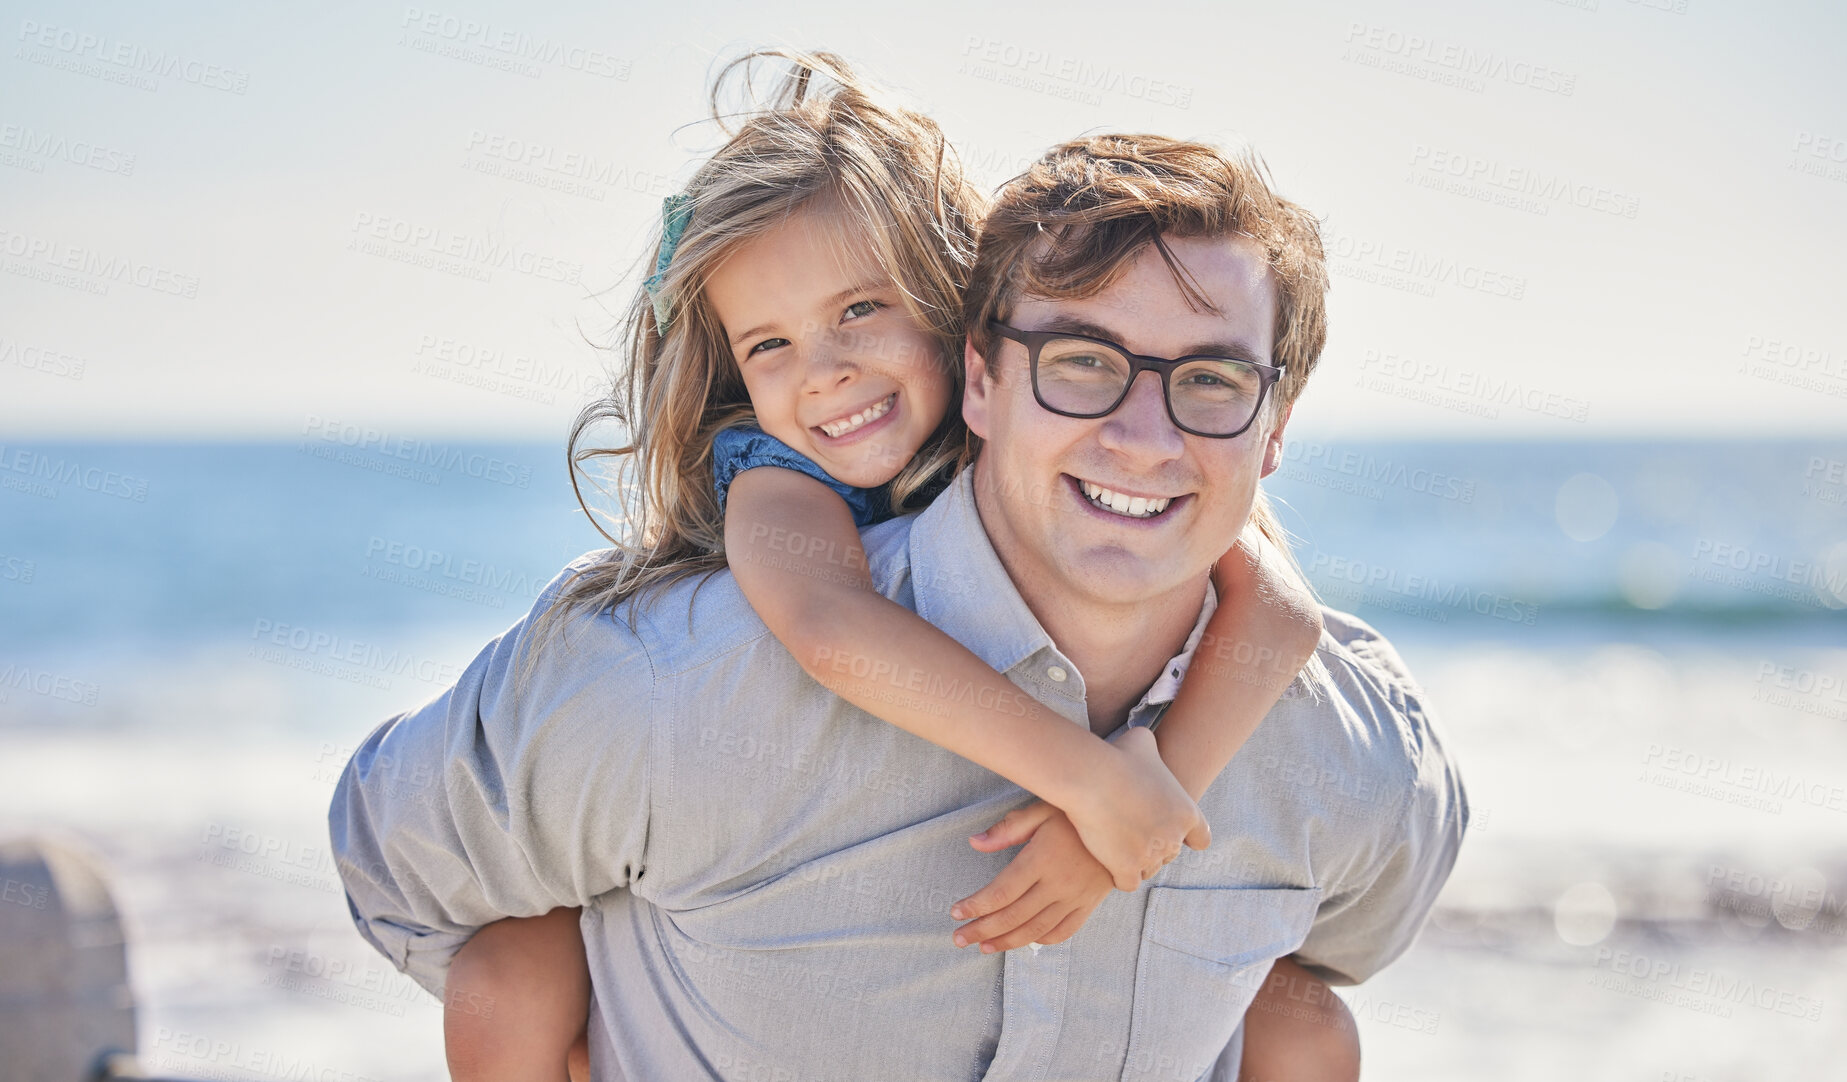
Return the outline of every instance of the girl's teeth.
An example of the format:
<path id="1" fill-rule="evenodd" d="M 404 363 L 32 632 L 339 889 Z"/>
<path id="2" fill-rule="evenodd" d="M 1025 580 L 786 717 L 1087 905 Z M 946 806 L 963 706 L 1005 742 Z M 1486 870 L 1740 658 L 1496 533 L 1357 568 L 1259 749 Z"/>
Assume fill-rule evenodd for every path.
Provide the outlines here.
<path id="1" fill-rule="evenodd" d="M 821 425 L 822 430 L 831 437 L 837 438 L 853 431 L 885 414 L 895 402 L 895 393 L 880 402 L 845 419 Z"/>
<path id="2" fill-rule="evenodd" d="M 1141 518 L 1152 517 L 1166 510 L 1172 502 L 1171 498 L 1130 497 L 1084 480 L 1081 485 L 1085 494 L 1094 504 L 1126 517 Z"/>

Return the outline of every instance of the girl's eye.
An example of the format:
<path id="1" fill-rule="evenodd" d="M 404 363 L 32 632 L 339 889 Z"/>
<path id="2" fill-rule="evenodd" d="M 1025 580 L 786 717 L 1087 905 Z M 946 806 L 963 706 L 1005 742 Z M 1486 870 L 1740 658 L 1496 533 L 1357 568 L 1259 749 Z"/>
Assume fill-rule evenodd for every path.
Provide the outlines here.
<path id="1" fill-rule="evenodd" d="M 773 349 L 788 344 L 788 340 L 780 338 L 771 338 L 756 344 L 748 351 L 746 357 L 751 356 L 769 349 Z"/>
<path id="2" fill-rule="evenodd" d="M 845 313 L 850 318 L 862 318 L 872 314 L 882 307 L 878 302 L 871 300 L 862 300 L 847 307 Z"/>

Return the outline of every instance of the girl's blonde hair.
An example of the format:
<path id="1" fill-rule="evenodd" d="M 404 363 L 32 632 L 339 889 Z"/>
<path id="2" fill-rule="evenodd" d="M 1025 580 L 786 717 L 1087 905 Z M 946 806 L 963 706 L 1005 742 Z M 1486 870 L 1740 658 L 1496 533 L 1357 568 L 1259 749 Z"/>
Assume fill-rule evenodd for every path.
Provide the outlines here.
<path id="1" fill-rule="evenodd" d="M 925 487 L 962 463 L 967 443 L 961 413 L 962 296 L 971 272 L 982 200 L 934 121 L 887 102 L 834 54 L 763 49 L 732 61 L 713 79 L 711 115 L 729 138 L 684 188 L 691 215 L 659 289 L 669 317 L 663 329 L 649 293 L 638 290 L 623 323 L 627 356 L 611 392 L 579 413 L 568 442 L 572 481 L 578 501 L 615 548 L 565 583 L 546 616 L 563 609 L 608 610 L 686 578 L 724 569 L 723 520 L 714 490 L 712 443 L 717 431 L 753 420 L 754 413 L 720 321 L 705 294 L 706 279 L 729 255 L 819 199 L 868 238 L 882 270 L 897 284 L 909 314 L 937 343 L 953 392 L 945 416 L 917 454 L 891 483 L 892 504 L 900 511 Z M 612 466 L 597 487 L 614 494 L 619 532 L 612 534 L 584 498 L 578 468 L 600 460 Z M 581 446 L 589 429 L 613 421 L 625 435 L 619 447 Z M 758 99 L 753 77 L 765 62 L 782 68 L 766 98 Z M 734 80 L 741 83 L 747 109 L 728 117 L 719 104 Z"/>

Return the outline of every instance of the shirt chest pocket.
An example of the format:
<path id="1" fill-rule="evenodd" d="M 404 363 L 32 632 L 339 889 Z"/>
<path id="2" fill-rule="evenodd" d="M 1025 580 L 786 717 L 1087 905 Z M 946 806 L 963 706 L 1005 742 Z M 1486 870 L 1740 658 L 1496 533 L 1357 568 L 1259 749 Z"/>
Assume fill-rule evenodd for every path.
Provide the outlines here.
<path id="1" fill-rule="evenodd" d="M 1226 1045 L 1268 973 L 1272 961 L 1299 948 L 1313 923 L 1321 891 L 1313 888 L 1236 889 L 1151 886 L 1136 974 L 1129 1048 L 1122 1079 L 1126 1082 L 1193 1082 L 1205 1075 Z"/>

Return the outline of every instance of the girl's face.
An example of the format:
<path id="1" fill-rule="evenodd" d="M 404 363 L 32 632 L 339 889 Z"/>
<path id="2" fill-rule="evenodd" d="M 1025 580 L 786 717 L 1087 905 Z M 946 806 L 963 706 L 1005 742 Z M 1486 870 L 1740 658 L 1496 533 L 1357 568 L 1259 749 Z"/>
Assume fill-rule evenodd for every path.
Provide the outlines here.
<path id="1" fill-rule="evenodd" d="M 818 463 L 833 478 L 856 487 L 876 487 L 892 479 L 915 455 L 949 409 L 953 384 L 935 339 L 908 315 L 896 284 L 879 267 L 870 242 L 829 206 L 811 204 L 771 231 L 745 243 L 710 275 L 705 287 L 745 383 L 761 429 Z"/>

